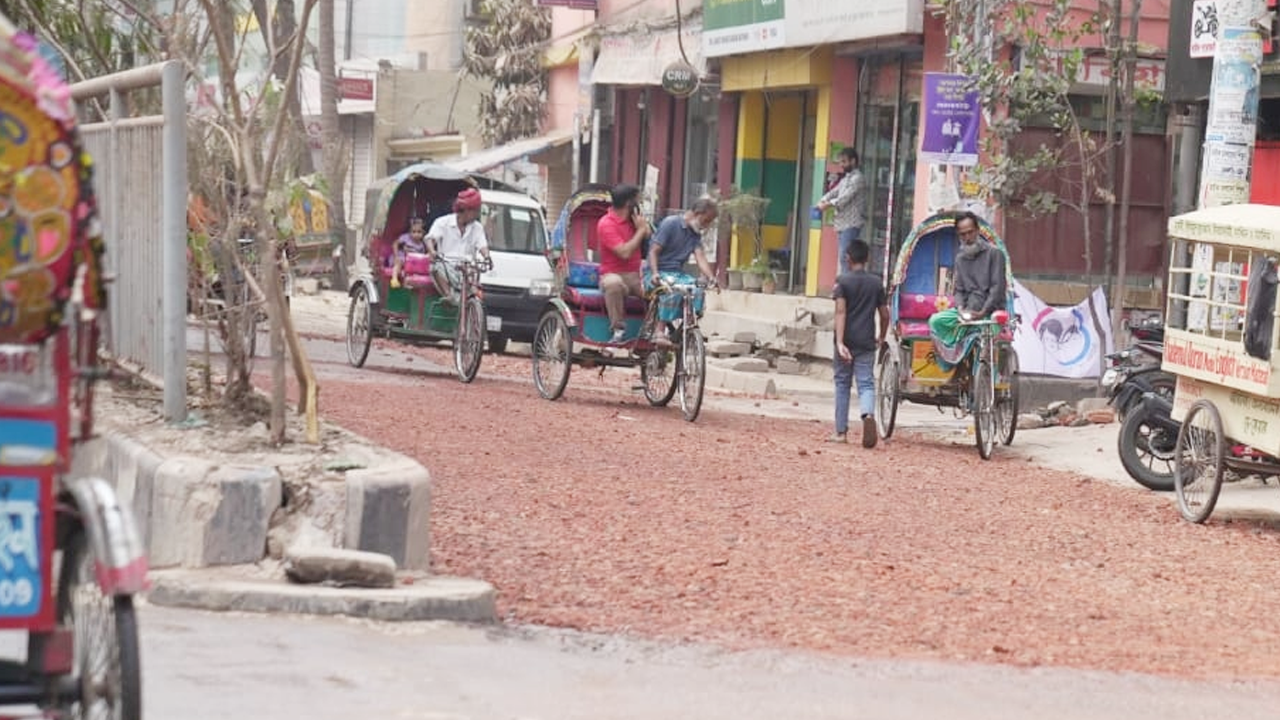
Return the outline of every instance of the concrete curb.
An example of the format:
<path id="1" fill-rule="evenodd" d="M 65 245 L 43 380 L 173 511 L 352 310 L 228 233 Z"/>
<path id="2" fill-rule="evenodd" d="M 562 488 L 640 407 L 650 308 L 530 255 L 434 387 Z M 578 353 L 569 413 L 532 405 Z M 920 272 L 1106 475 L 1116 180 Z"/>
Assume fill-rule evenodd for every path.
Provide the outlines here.
<path id="1" fill-rule="evenodd" d="M 731 391 L 746 393 L 767 398 L 776 398 L 778 394 L 777 386 L 772 376 L 766 373 L 734 371 L 714 364 L 707 363 L 705 379 L 707 387 L 718 388 Z"/>
<path id="2" fill-rule="evenodd" d="M 214 464 L 200 457 L 161 455 L 134 438 L 108 429 L 76 453 L 73 476 L 102 476 L 114 484 L 123 504 L 132 509 L 152 566 L 194 568 L 259 562 L 266 554 L 272 517 L 282 505 L 282 480 L 276 468 L 249 464 Z M 348 549 L 377 552 L 392 556 L 400 569 L 427 570 L 429 566 L 430 475 L 425 467 L 408 457 L 383 448 L 375 465 L 346 472 L 346 507 L 343 522 L 343 545 Z"/>
<path id="3" fill-rule="evenodd" d="M 155 605 L 217 611 L 322 615 L 338 615 L 392 622 L 431 621 L 496 622 L 496 593 L 492 586 L 482 581 L 438 576 L 416 579 L 414 584 L 387 589 L 365 589 L 293 584 L 280 580 L 231 579 L 206 572 L 173 571 L 154 571 L 150 577 L 152 585 L 146 596 L 147 601 Z"/>

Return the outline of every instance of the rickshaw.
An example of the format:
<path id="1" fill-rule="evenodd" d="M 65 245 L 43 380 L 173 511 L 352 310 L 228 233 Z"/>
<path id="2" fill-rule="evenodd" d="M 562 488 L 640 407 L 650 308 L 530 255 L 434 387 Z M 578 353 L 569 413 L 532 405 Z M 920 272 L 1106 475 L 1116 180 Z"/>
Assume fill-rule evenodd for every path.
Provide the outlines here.
<path id="1" fill-rule="evenodd" d="M 408 230 L 411 217 L 423 219 L 428 230 L 436 219 L 452 212 L 452 203 L 460 191 L 477 185 L 470 175 L 430 162 L 411 165 L 369 187 L 363 246 L 369 270 L 353 279 L 349 290 L 350 302 L 346 340 L 349 362 L 359 368 L 366 361 L 374 334 L 412 343 L 433 343 L 448 339 L 453 343 L 455 368 L 460 381 L 470 383 L 479 371 L 486 333 L 485 309 L 481 297 L 479 277 L 489 266 L 476 258 L 453 261 L 440 258 L 435 262 L 454 262 L 462 280 L 461 301 L 455 305 L 438 292 L 431 274 L 432 259 L 427 254 L 407 253 L 403 264 L 404 284 L 392 288 L 395 240 Z"/>
<path id="2" fill-rule="evenodd" d="M 1227 475 L 1280 476 L 1280 359 L 1276 353 L 1280 337 L 1277 333 L 1277 263 L 1280 258 L 1280 207 L 1244 204 L 1211 208 L 1172 217 L 1167 225 L 1171 239 L 1163 368 L 1177 377 L 1171 416 L 1181 424 L 1174 447 L 1174 488 L 1180 515 L 1190 522 L 1203 523 L 1212 513 Z"/>
<path id="3" fill-rule="evenodd" d="M 103 273 L 103 247 L 91 181 L 92 166 L 80 143 L 67 87 L 40 55 L 34 38 L 15 32 L 0 15 L 0 105 L 4 110 L 4 132 L 0 133 L 0 629 L 27 631 L 26 658 L 0 660 L 0 706 L 39 706 L 43 715 L 61 717 L 110 717 L 135 720 L 142 715 L 139 649 L 133 596 L 145 587 L 147 566 L 140 535 L 129 511 L 105 479 L 71 477 L 72 455 L 93 434 L 93 383 L 107 373 L 98 363 L 98 320 L 106 302 Z"/>
<path id="4" fill-rule="evenodd" d="M 661 348 L 653 341 L 659 302 L 627 296 L 625 340 L 619 344 L 611 343 L 612 332 L 599 286 L 597 222 L 611 207 L 610 189 L 600 185 L 588 185 L 575 192 L 564 206 L 552 234 L 548 257 L 555 270 L 557 288 L 539 319 L 532 349 L 533 381 L 541 397 L 554 401 L 563 395 L 573 363 L 585 368 L 639 367 L 644 396 L 653 407 L 665 407 L 678 392 L 684 419 L 691 422 L 698 417 L 703 398 L 706 361 L 705 341 L 698 325 L 705 301 L 703 285 L 667 285 L 667 290 L 683 299 L 673 321 L 673 348 Z"/>
<path id="5" fill-rule="evenodd" d="M 877 420 L 882 437 L 889 438 L 894 431 L 898 405 L 904 400 L 941 408 L 952 407 L 959 416 L 973 414 L 975 439 L 981 458 L 989 459 L 998 440 L 1009 446 L 1014 438 L 1018 408 L 1018 360 L 1012 343 L 1015 320 L 1013 282 L 1006 244 L 986 221 L 979 221 L 979 235 L 1005 255 L 1007 307 L 992 314 L 991 318 L 960 323 L 970 329 L 964 356 L 957 364 L 946 363 L 937 355 L 927 321 L 934 313 L 952 306 L 952 272 L 959 240 L 955 230 L 956 213 L 942 213 L 928 218 L 912 230 L 899 247 L 887 284 L 891 322 L 888 347 L 881 353 L 877 383 Z"/>

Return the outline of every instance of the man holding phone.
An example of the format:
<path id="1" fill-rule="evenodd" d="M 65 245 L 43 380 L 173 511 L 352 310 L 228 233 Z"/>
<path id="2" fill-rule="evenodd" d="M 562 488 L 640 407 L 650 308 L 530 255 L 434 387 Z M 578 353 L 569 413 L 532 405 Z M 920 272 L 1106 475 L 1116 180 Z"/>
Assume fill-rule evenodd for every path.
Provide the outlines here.
<path id="1" fill-rule="evenodd" d="M 611 210 L 598 220 L 597 235 L 600 251 L 599 274 L 599 286 L 604 295 L 605 305 L 612 331 L 610 343 L 619 344 L 625 340 L 625 300 L 627 295 L 643 298 L 644 294 L 640 271 L 642 258 L 641 245 L 651 234 L 651 227 L 639 210 L 640 189 L 633 185 L 622 184 L 611 190 Z"/>

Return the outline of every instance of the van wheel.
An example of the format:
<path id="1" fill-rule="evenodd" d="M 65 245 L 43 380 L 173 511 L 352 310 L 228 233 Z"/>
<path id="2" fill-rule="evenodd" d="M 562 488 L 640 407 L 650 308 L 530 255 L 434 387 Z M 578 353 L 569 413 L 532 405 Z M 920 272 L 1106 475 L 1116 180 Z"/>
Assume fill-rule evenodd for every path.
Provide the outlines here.
<path id="1" fill-rule="evenodd" d="M 508 338 L 504 336 L 495 334 L 490 334 L 488 337 L 488 348 L 491 353 L 502 354 L 506 352 L 508 342 Z"/>

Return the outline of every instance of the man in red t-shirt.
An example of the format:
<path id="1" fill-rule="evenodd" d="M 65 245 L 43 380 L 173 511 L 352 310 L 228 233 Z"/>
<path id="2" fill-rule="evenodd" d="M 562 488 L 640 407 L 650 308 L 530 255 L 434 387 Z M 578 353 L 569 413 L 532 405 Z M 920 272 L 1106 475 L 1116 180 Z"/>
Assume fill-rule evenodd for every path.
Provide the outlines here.
<path id="1" fill-rule="evenodd" d="M 612 209 L 598 220 L 597 235 L 600 251 L 599 274 L 599 286 L 604 295 L 606 309 L 613 332 L 610 342 L 616 344 L 625 340 L 625 297 L 629 295 L 643 298 L 643 289 L 640 272 L 642 257 L 641 244 L 651 233 L 650 225 L 639 211 L 639 187 L 624 184 L 611 189 Z"/>

